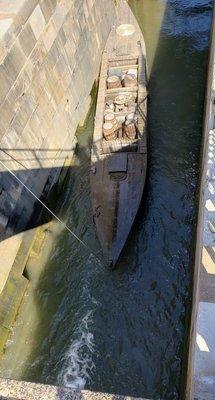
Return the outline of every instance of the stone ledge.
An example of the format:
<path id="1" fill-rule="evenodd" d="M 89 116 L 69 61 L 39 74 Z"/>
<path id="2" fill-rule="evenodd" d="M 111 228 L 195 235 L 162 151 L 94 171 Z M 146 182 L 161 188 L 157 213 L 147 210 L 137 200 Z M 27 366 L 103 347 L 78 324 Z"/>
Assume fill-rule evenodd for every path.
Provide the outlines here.
<path id="1" fill-rule="evenodd" d="M 94 392 L 89 391 L 85 390 L 78 390 L 48 385 L 31 383 L 29 382 L 17 381 L 4 379 L 0 379 L 0 399 L 8 400 L 12 399 L 21 400 L 36 400 L 40 399 L 45 400 L 148 400 L 146 399 L 135 398 L 128 396 L 123 396 L 104 393 Z"/>

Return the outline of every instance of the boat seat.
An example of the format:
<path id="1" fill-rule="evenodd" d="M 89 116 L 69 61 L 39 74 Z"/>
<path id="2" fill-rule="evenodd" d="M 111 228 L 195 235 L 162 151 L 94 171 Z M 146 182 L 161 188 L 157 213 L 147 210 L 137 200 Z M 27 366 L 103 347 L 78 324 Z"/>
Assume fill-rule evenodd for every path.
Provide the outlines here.
<path id="1" fill-rule="evenodd" d="M 127 161 L 128 163 L 127 157 L 127 153 L 117 153 L 109 156 L 107 160 L 108 164 L 108 172 L 110 173 L 123 172 L 127 172 Z"/>

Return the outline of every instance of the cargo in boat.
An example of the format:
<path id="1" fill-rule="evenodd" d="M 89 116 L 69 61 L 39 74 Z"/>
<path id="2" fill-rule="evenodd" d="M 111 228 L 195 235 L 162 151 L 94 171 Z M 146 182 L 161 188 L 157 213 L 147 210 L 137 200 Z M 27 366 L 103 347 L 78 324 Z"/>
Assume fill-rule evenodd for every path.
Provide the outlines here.
<path id="1" fill-rule="evenodd" d="M 126 1 L 120 0 L 117 7 L 117 17 L 108 39 L 102 58 L 93 141 L 91 153 L 91 170 L 90 177 L 93 218 L 106 263 L 109 267 L 114 267 L 119 257 L 130 231 L 140 204 L 145 183 L 147 163 L 147 100 L 146 77 L 146 56 L 144 39 L 139 27 Z"/>

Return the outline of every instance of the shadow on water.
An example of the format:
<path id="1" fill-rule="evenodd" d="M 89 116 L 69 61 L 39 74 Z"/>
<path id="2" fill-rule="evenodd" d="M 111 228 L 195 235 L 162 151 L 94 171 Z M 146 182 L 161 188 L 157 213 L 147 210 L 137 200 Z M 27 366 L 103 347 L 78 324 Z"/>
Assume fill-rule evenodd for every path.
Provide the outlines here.
<path id="1" fill-rule="evenodd" d="M 199 165 L 211 12 L 211 3 L 205 0 L 179 1 L 168 0 L 166 4 L 161 0 L 135 0 L 130 2 L 144 32 L 149 60 L 149 90 L 150 94 L 149 109 L 149 157 L 148 180 L 141 207 L 134 227 L 116 270 L 111 273 L 102 268 L 67 232 L 54 224 L 38 259 L 31 260 L 29 268 L 33 271 L 41 264 L 41 272 L 22 306 L 12 339 L 0 364 L 1 375 L 42 382 L 63 384 L 72 387 L 85 387 L 95 390 L 167 400 L 183 399 L 182 369 L 187 367 L 183 364 L 186 359 L 186 319 L 191 297 L 190 287 L 192 280 L 193 241 L 195 236 L 198 192 Z M 90 147 L 95 106 L 95 100 L 86 127 L 78 133 L 78 143 L 75 166 L 68 174 L 67 183 L 59 199 L 59 212 L 70 227 L 97 252 L 97 243 L 91 217 L 89 174 Z M 156 14 L 163 6 L 165 10 L 159 29 Z M 156 42 L 154 36 L 157 31 L 158 36 Z"/>

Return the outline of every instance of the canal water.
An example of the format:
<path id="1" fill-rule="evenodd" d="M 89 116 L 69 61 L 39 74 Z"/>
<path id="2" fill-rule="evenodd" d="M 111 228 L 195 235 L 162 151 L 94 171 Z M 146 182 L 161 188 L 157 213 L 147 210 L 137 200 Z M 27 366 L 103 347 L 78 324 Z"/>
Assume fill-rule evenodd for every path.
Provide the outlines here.
<path id="1" fill-rule="evenodd" d="M 0 372 L 2 376 L 117 393 L 166 400 L 183 399 L 183 375 L 182 370 L 186 371 L 186 344 L 191 291 L 198 194 L 198 184 L 204 98 L 209 41 L 212 1 L 202 0 L 132 0 L 130 4 L 144 32 L 147 48 L 149 76 L 149 161 L 147 185 L 135 225 L 116 270 L 112 272 L 107 271 L 65 230 L 57 223 L 52 223 L 46 235 L 45 243 L 39 255 L 31 260 L 32 280 L 20 311 L 5 353 L 0 362 Z M 66 223 L 97 253 L 98 247 L 91 216 L 89 177 L 89 162 L 95 104 L 95 98 L 85 127 L 77 132 L 78 143 L 74 165 L 69 171 L 66 184 L 59 200 L 58 212 Z"/>

